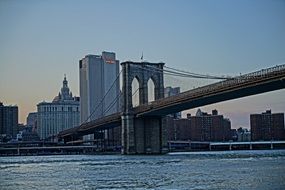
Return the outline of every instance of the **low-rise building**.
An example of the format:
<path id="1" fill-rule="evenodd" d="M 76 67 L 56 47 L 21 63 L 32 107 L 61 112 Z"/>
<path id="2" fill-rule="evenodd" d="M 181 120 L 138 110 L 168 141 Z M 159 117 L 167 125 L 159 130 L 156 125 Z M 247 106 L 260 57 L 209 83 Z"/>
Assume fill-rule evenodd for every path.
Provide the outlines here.
<path id="1" fill-rule="evenodd" d="M 28 127 L 28 126 L 26 127 L 20 131 L 19 132 L 17 135 L 17 141 L 30 142 L 39 141 L 40 139 L 38 134 L 34 131 L 32 127 Z"/>
<path id="2" fill-rule="evenodd" d="M 251 140 L 251 133 L 252 132 L 248 131 L 248 129 L 240 127 L 240 128 L 237 129 L 237 141 L 240 142 L 250 142 Z"/>
<path id="3" fill-rule="evenodd" d="M 191 116 L 191 114 L 187 114 L 187 119 L 174 119 L 170 117 L 166 119 L 168 135 L 168 140 L 181 140 L 202 141 L 227 141 L 232 140 L 231 129 L 231 123 L 229 119 L 223 117 L 223 115 L 219 115 L 217 110 L 213 110 L 211 115 L 198 109 L 196 116 Z"/>

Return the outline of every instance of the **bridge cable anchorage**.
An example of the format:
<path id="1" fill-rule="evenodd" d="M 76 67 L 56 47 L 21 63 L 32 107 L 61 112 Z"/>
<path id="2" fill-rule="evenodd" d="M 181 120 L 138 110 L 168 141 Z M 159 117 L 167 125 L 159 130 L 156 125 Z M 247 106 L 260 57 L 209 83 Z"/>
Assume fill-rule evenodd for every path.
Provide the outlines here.
<path id="1" fill-rule="evenodd" d="M 87 118 L 80 126 L 88 122 L 88 121 L 95 112 L 102 104 L 107 95 L 108 94 L 119 79 L 122 72 L 122 69 L 120 72 L 116 77 L 116 78 L 108 90 L 104 95 L 100 102 L 99 103 L 94 109 L 92 112 Z"/>

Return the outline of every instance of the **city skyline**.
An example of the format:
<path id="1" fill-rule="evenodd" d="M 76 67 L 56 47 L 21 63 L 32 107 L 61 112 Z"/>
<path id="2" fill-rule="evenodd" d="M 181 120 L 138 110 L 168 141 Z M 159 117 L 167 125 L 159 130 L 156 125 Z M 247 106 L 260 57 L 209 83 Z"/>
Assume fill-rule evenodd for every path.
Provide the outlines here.
<path id="1" fill-rule="evenodd" d="M 78 61 L 86 54 L 98 54 L 103 51 L 115 52 L 118 60 L 139 60 L 143 51 L 145 60 L 152 62 L 157 61 L 165 62 L 169 66 L 197 73 L 208 73 L 216 75 L 235 75 L 254 71 L 280 64 L 285 63 L 285 22 L 285 1 L 219 1 L 215 2 L 207 1 L 180 1 L 176 2 L 166 1 L 145 1 L 140 3 L 128 1 L 95 1 L 87 1 L 83 3 L 72 1 L 50 1 L 46 3 L 42 1 L 11 1 L 0 1 L 0 8 L 0 39 L 1 43 L 0 48 L 0 101 L 7 105 L 12 104 L 17 104 L 19 108 L 20 122 L 25 122 L 29 112 L 36 111 L 36 105 L 43 100 L 50 101 L 57 94 L 63 74 L 67 73 L 74 95 L 79 96 L 79 74 Z M 273 112 L 285 112 L 284 100 L 285 90 L 277 91 L 202 107 L 206 112 L 216 108 L 233 122 L 232 128 L 249 127 L 249 113 L 259 113 L 271 108 Z M 197 109 L 192 109 L 189 113 L 195 113 Z"/>

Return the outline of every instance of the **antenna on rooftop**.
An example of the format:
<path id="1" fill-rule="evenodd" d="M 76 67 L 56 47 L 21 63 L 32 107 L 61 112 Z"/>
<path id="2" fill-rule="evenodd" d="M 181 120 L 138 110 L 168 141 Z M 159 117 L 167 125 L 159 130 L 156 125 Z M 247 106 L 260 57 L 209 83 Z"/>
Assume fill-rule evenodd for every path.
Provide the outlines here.
<path id="1" fill-rule="evenodd" d="M 143 53 L 142 51 L 141 61 L 143 62 Z"/>

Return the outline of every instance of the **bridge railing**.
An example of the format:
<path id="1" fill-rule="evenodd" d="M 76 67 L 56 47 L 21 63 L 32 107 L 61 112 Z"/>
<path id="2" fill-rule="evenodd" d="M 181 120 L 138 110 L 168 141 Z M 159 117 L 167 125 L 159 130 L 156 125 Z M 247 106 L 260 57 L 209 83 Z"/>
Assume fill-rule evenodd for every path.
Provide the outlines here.
<path id="1" fill-rule="evenodd" d="M 230 79 L 225 80 L 217 83 L 212 84 L 202 87 L 196 89 L 192 91 L 191 89 L 191 94 L 201 94 L 207 92 L 215 91 L 234 86 L 236 87 L 238 85 L 244 85 L 244 84 L 249 82 L 252 83 L 256 81 L 262 79 L 260 78 L 265 79 L 269 77 L 271 77 L 280 73 L 281 72 L 285 72 L 285 65 L 281 65 L 266 69 L 263 69 L 259 71 L 243 75 Z"/>
<path id="2" fill-rule="evenodd" d="M 230 86 L 232 85 L 243 84 L 248 81 L 251 82 L 255 80 L 259 80 L 261 78 L 266 79 L 264 78 L 270 77 L 275 74 L 277 74 L 280 72 L 285 71 L 285 65 L 280 65 L 278 66 L 272 67 L 267 69 L 263 69 L 252 73 L 250 73 L 236 77 L 232 79 L 230 79 L 217 83 L 215 83 L 219 86 L 224 87 Z M 211 87 L 215 87 L 217 86 L 213 86 Z M 214 83 L 213 85 L 215 85 Z M 211 86 L 210 84 L 209 86 Z"/>
<path id="3" fill-rule="evenodd" d="M 92 129 L 95 124 L 98 128 L 99 127 L 107 123 L 114 123 L 119 122 L 122 114 L 121 112 L 116 112 L 118 113 L 111 114 L 107 116 L 102 117 L 95 120 L 90 121 L 75 127 L 71 128 L 65 130 L 60 132 L 57 136 L 59 137 L 63 137 L 72 134 L 74 134 L 86 131 Z"/>

